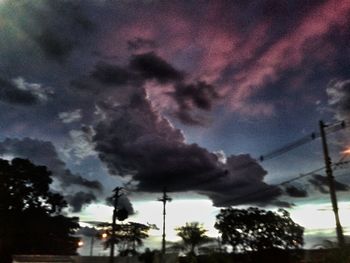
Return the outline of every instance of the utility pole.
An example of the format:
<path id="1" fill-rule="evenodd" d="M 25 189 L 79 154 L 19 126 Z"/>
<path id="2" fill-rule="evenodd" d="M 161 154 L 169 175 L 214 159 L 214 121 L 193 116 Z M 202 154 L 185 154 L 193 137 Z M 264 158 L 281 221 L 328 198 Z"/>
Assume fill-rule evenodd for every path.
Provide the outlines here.
<path id="1" fill-rule="evenodd" d="M 166 210 L 166 202 L 173 200 L 167 194 L 167 190 L 165 186 L 163 189 L 163 196 L 160 198 L 158 198 L 158 202 L 159 201 L 163 202 L 163 226 L 162 243 L 162 252 L 163 262 L 164 260 L 165 253 L 166 247 L 165 232 L 165 228 Z"/>
<path id="2" fill-rule="evenodd" d="M 344 245 L 344 237 L 342 227 L 340 223 L 336 193 L 334 183 L 334 178 L 332 169 L 331 164 L 331 157 L 330 159 L 328 148 L 325 130 L 325 128 L 329 126 L 324 124 L 322 120 L 320 121 L 319 121 L 321 140 L 322 138 L 322 143 L 324 156 L 326 171 L 329 186 L 330 194 L 333 210 L 335 217 L 336 226 L 336 230 L 338 242 L 339 247 L 345 246 Z"/>
<path id="3" fill-rule="evenodd" d="M 116 223 L 118 208 L 118 199 L 123 195 L 119 192 L 122 190 L 122 187 L 117 187 L 113 190 L 114 194 L 113 196 L 112 196 L 114 208 L 113 212 L 112 221 L 112 231 L 110 239 L 111 239 L 110 246 L 110 254 L 109 263 L 114 263 L 114 248 L 116 236 L 115 234 L 116 230 Z"/>
<path id="4" fill-rule="evenodd" d="M 93 252 L 94 242 L 94 236 L 91 236 L 90 245 L 90 256 L 93 256 Z"/>

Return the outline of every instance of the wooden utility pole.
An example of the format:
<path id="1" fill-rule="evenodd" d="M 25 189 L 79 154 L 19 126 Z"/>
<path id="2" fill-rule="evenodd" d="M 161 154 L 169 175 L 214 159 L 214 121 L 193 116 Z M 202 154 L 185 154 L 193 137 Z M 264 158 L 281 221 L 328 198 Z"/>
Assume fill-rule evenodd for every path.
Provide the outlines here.
<path id="1" fill-rule="evenodd" d="M 122 187 L 117 187 L 112 191 L 114 192 L 113 199 L 113 203 L 114 207 L 112 219 L 112 231 L 110 239 L 111 240 L 110 245 L 110 254 L 109 263 L 114 263 L 114 250 L 116 235 L 115 236 L 116 228 L 116 223 L 118 208 L 118 199 L 123 195 L 119 192 L 122 190 Z"/>
<path id="2" fill-rule="evenodd" d="M 163 196 L 160 198 L 158 198 L 158 202 L 159 201 L 163 202 L 163 226 L 162 243 L 162 254 L 164 260 L 165 251 L 166 251 L 165 229 L 166 211 L 166 202 L 173 200 L 167 195 L 167 190 L 165 186 L 163 189 Z"/>
<path id="3" fill-rule="evenodd" d="M 328 180 L 330 195 L 331 200 L 334 214 L 335 215 L 336 229 L 337 236 L 338 242 L 339 247 L 345 246 L 344 245 L 344 237 L 342 228 L 339 217 L 337 200 L 335 188 L 334 179 L 331 163 L 331 157 L 330 159 L 328 148 L 326 136 L 325 129 L 328 126 L 324 124 L 322 120 L 319 123 L 323 149 L 325 164 L 326 169 L 326 173 Z"/>
<path id="4" fill-rule="evenodd" d="M 94 242 L 94 236 L 91 236 L 90 245 L 90 256 L 93 256 L 93 252 Z"/>

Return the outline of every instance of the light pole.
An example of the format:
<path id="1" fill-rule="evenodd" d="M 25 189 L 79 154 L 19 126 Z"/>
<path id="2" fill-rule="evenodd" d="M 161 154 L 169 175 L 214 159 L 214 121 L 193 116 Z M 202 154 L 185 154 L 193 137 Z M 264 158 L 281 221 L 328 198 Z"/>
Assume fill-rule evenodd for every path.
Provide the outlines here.
<path id="1" fill-rule="evenodd" d="M 90 242 L 90 256 L 93 256 L 93 252 L 94 242 L 94 237 L 92 234 Z"/>

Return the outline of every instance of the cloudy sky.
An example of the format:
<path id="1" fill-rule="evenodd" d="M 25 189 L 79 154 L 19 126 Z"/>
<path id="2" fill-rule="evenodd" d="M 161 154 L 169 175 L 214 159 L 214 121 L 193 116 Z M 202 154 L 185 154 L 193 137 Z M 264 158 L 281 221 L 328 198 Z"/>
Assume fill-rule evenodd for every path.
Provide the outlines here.
<path id="1" fill-rule="evenodd" d="M 29 158 L 35 163 L 46 165 L 53 171 L 55 180 L 52 188 L 65 196 L 70 205 L 70 212 L 78 214 L 86 221 L 105 220 L 110 212 L 104 201 L 115 186 L 127 185 L 129 199 L 123 198 L 123 204 L 136 214 L 132 218 L 144 223 L 148 220 L 160 223 L 161 204 L 154 201 L 160 194 L 165 185 L 173 195 L 174 200 L 168 208 L 178 211 L 191 204 L 189 210 L 199 206 L 201 212 L 185 214 L 178 212 L 174 216 L 172 226 L 195 220 L 205 222 L 211 229 L 218 208 L 233 205 L 255 205 L 272 208 L 281 207 L 290 209 L 293 217 L 311 233 L 313 228 L 318 233 L 331 229 L 333 223 L 323 169 L 284 186 L 279 183 L 323 167 L 323 159 L 320 139 L 309 140 L 310 133 L 318 132 L 318 121 L 322 119 L 327 123 L 350 120 L 350 2 L 345 0 L 319 0 L 203 1 L 109 0 L 69 1 L 47 0 L 27 1 L 1 0 L 0 5 L 0 151 L 2 158 L 22 157 Z M 348 159 L 340 153 L 350 145 L 348 131 L 344 129 L 329 134 L 330 151 L 334 162 Z M 344 213 L 348 212 L 347 165 L 337 167 L 339 198 Z M 260 162 L 259 157 L 304 137 L 308 143 L 282 155 Z M 328 218 L 322 226 L 313 227 L 308 220 L 319 213 L 321 218 Z"/>

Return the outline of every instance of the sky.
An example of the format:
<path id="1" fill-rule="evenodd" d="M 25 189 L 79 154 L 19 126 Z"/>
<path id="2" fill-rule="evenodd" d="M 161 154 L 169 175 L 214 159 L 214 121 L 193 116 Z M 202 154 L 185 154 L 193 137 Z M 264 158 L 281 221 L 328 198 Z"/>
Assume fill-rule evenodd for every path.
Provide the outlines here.
<path id="1" fill-rule="evenodd" d="M 306 227 L 306 241 L 325 235 L 334 238 L 333 222 L 324 170 L 319 171 L 284 185 L 279 183 L 324 167 L 320 138 L 315 139 L 291 151 L 262 162 L 258 158 L 319 130 L 319 119 L 329 124 L 350 120 L 350 2 L 345 0 L 179 1 L 137 0 L 41 0 L 33 1 L 1 0 L 0 6 L 0 156 L 7 159 L 15 157 L 28 158 L 37 164 L 47 166 L 53 172 L 54 182 L 51 189 L 64 195 L 69 204 L 68 214 L 79 215 L 82 221 L 107 221 L 112 211 L 105 201 L 117 185 L 127 188 L 121 202 L 132 215 L 130 220 L 161 224 L 161 203 L 156 201 L 165 185 L 173 199 L 169 206 L 168 238 L 175 238 L 173 228 L 191 221 L 200 221 L 216 236 L 213 226 L 218 209 L 230 206 L 257 206 L 270 209 L 287 208 L 294 220 Z M 344 164 L 335 170 L 341 218 L 345 232 L 350 231 L 348 196 L 348 167 Z M 348 128 L 333 132 L 329 127 L 327 134 L 332 162 L 349 158 L 342 153 L 350 144 Z M 309 221 L 315 216 L 321 220 L 318 225 Z M 159 231 L 152 236 L 161 236 Z"/>

